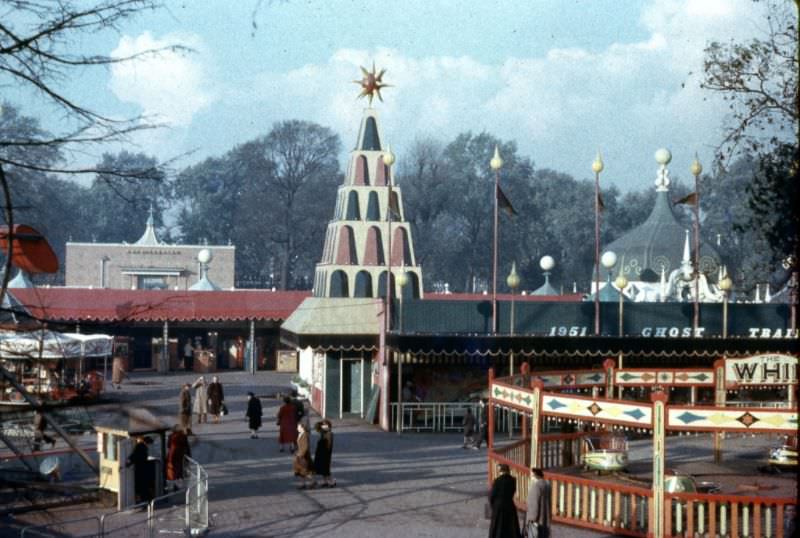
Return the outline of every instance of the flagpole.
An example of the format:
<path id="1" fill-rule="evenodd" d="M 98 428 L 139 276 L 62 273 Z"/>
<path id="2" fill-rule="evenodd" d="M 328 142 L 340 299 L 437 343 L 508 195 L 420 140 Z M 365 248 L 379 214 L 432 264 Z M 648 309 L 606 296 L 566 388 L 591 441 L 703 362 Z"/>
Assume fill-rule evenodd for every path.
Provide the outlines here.
<path id="1" fill-rule="evenodd" d="M 695 271 L 694 280 L 693 328 L 693 336 L 697 337 L 697 331 L 699 327 L 699 278 L 700 274 L 699 259 L 699 203 L 700 199 L 699 188 L 699 177 L 702 172 L 702 167 L 695 153 L 695 158 L 690 167 L 690 171 L 694 177 L 695 188 L 694 189 L 694 221 L 693 225 L 694 237 L 694 267 Z"/>
<path id="2" fill-rule="evenodd" d="M 497 275 L 498 253 L 498 200 L 499 178 L 499 170 L 503 165 L 503 161 L 500 156 L 498 146 L 496 145 L 493 157 L 490 161 L 490 168 L 495 171 L 494 184 L 494 210 L 493 249 L 492 289 L 492 334 L 495 334 L 497 330 L 497 302 L 496 295 Z"/>
<path id="3" fill-rule="evenodd" d="M 600 307 L 599 298 L 600 270 L 599 268 L 600 262 L 600 197 L 599 182 L 600 174 L 603 170 L 604 166 L 599 150 L 596 157 L 592 165 L 592 169 L 595 174 L 595 250 L 594 254 L 595 276 L 594 303 L 594 335 L 600 335 Z"/>

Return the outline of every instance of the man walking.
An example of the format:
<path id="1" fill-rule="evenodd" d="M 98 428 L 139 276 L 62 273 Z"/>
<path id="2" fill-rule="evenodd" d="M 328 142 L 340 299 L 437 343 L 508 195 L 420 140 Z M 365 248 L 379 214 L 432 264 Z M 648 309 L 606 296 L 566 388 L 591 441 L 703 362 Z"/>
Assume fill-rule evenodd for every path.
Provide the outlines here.
<path id="1" fill-rule="evenodd" d="M 549 482 L 544 478 L 543 471 L 539 468 L 532 468 L 532 478 L 528 493 L 526 520 L 526 528 L 528 538 L 550 538 L 551 511 L 551 487 Z"/>
<path id="2" fill-rule="evenodd" d="M 466 407 L 466 413 L 463 420 L 463 432 L 464 438 L 462 448 L 475 448 L 475 440 L 474 438 L 476 421 L 471 409 L 472 408 Z"/>

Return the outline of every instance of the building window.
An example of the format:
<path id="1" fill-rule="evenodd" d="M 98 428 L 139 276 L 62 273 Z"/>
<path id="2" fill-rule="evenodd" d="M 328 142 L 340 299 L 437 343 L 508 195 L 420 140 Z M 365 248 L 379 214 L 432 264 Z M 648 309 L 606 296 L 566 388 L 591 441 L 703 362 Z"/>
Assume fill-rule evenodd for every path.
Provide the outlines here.
<path id="1" fill-rule="evenodd" d="M 168 289 L 167 276 L 151 275 L 137 275 L 137 289 Z"/>

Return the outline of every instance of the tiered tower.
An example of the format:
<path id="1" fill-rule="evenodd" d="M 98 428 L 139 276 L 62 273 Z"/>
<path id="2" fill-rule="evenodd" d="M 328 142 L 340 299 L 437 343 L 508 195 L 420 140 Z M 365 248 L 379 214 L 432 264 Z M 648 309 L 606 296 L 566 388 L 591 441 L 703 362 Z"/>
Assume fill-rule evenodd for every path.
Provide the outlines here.
<path id="1" fill-rule="evenodd" d="M 384 297 L 386 293 L 386 276 L 390 267 L 392 276 L 392 297 L 417 298 L 422 297 L 422 272 L 415 258 L 410 226 L 405 218 L 401 190 L 395 184 L 391 164 L 394 156 L 384 147 L 376 109 L 366 108 L 362 117 L 356 147 L 351 154 L 343 185 L 339 188 L 333 220 L 328 224 L 322 257 L 316 267 L 313 293 L 315 297 Z"/>

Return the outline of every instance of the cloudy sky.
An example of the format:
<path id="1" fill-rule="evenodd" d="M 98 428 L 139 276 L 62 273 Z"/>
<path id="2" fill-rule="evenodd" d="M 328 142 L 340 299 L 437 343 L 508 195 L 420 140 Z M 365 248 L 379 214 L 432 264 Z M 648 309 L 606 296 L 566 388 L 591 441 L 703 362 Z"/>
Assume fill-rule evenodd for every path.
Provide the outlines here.
<path id="1" fill-rule="evenodd" d="M 189 164 L 265 133 L 275 121 L 297 117 L 329 126 L 341 135 L 346 150 L 353 146 L 364 101 L 355 101 L 360 64 L 387 68 L 385 103 L 378 103 L 384 133 L 400 159 L 416 137 L 432 136 L 447 140 L 464 131 L 488 131 L 503 139 L 513 139 L 538 167 L 552 168 L 585 179 L 598 148 L 607 164 L 602 181 L 625 189 L 651 186 L 655 176 L 654 150 L 664 145 L 673 151 L 672 177 L 685 177 L 695 151 L 708 165 L 726 115 L 720 99 L 698 88 L 704 46 L 711 40 L 743 40 L 758 34 L 764 27 L 763 4 L 744 0 L 529 0 L 490 2 L 430 0 L 293 0 L 167 1 L 168 10 L 140 17 L 121 29 L 121 33 L 102 36 L 92 46 L 120 55 L 174 43 L 184 43 L 196 51 L 189 55 L 169 54 L 84 75 L 67 89 L 93 101 L 101 111 L 115 115 L 149 114 L 171 127 L 136 139 L 140 150 L 165 158 L 194 150 L 182 163 Z"/>

